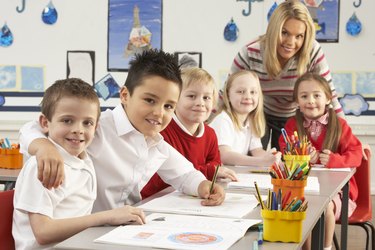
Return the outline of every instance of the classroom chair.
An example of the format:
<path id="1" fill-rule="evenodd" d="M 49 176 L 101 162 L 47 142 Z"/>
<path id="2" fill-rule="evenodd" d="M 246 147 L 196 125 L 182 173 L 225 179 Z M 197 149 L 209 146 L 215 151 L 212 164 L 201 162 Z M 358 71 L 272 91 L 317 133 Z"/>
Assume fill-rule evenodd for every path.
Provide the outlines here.
<path id="1" fill-rule="evenodd" d="M 13 207 L 13 202 L 14 190 L 8 190 L 10 191 L 6 191 L 0 192 L 0 202 L 1 206 L 0 219 L 0 249 L 5 250 L 13 250 L 15 249 L 15 245 L 14 240 L 12 234 L 12 229 Z"/>
<path id="2" fill-rule="evenodd" d="M 360 167 L 357 168 L 354 177 L 357 183 L 359 192 L 358 198 L 356 202 L 357 203 L 357 207 L 353 214 L 348 219 L 348 226 L 360 226 L 365 230 L 366 234 L 366 250 L 370 249 L 369 248 L 369 241 L 371 236 L 371 242 L 372 250 L 375 250 L 375 243 L 374 226 L 371 221 L 372 217 L 371 187 L 370 177 L 370 170 L 371 166 L 370 162 L 371 158 L 371 151 L 368 145 L 364 147 L 364 151 L 366 155 L 368 160 L 363 159 Z M 336 234 L 334 234 L 334 244 L 336 249 L 340 249 L 337 239 Z M 338 224 L 341 222 L 337 222 Z"/>

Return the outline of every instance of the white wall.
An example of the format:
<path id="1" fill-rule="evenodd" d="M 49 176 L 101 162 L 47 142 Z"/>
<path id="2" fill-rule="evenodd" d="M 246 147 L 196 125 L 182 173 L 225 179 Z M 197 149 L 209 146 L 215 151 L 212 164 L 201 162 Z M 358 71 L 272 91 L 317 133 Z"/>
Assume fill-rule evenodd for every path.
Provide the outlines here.
<path id="1" fill-rule="evenodd" d="M 51 26 L 41 23 L 41 12 L 50 0 L 36 1 L 26 1 L 26 10 L 20 14 L 15 9 L 22 1 L 6 0 L 0 0 L 0 27 L 6 21 L 14 36 L 14 44 L 7 48 L 0 47 L 0 65 L 36 65 L 45 67 L 45 81 L 48 86 L 56 79 L 66 78 L 66 51 L 71 50 L 94 50 L 96 59 L 95 76 L 96 81 L 107 74 L 107 25 L 108 1 L 100 0 L 54 0 L 53 2 L 59 14 L 59 18 L 56 24 Z M 275 0 L 268 0 L 252 3 L 252 12 L 250 16 L 246 17 L 242 15 L 242 10 L 247 8 L 247 2 L 231 0 L 163 0 L 163 49 L 168 52 L 183 51 L 197 51 L 202 52 L 203 66 L 220 83 L 220 72 L 228 70 L 236 53 L 245 43 L 259 35 L 264 33 L 267 24 L 266 17 L 268 10 Z M 362 6 L 356 10 L 353 6 L 353 1 L 343 0 L 340 3 L 340 24 L 339 43 L 330 43 L 322 44 L 331 67 L 331 71 L 375 71 L 375 31 L 374 27 L 375 19 L 373 12 L 375 8 L 375 1 L 362 1 Z M 36 113 L 28 112 L 22 113 L 0 112 L 0 137 L 10 136 L 13 140 L 17 139 L 17 130 L 24 122 L 36 117 Z M 375 145 L 375 124 L 373 117 L 355 117 L 351 116 L 347 118 L 353 126 L 356 133 L 364 143 L 370 143 Z M 345 24 L 355 10 L 362 23 L 364 29 L 358 37 L 352 37 L 346 34 Z M 223 31 L 225 26 L 232 16 L 240 29 L 240 34 L 238 40 L 234 42 L 226 42 L 223 37 Z M 110 72 L 121 86 L 126 78 L 126 73 Z"/>

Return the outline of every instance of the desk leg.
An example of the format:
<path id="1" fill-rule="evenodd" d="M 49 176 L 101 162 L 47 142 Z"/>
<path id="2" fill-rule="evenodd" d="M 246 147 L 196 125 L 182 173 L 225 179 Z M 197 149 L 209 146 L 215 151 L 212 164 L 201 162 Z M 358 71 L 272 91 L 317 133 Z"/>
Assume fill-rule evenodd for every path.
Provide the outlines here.
<path id="1" fill-rule="evenodd" d="M 324 218 L 324 213 L 322 213 L 322 214 L 317 222 L 314 227 L 312 232 L 312 236 L 311 249 L 318 250 L 323 250 L 324 245 L 324 223 L 325 225 Z"/>
<path id="2" fill-rule="evenodd" d="M 343 188 L 342 190 L 343 192 L 342 202 L 341 221 L 341 248 L 342 250 L 346 250 L 347 248 L 347 241 L 348 221 L 348 210 L 349 190 L 349 182 L 347 182 Z"/>

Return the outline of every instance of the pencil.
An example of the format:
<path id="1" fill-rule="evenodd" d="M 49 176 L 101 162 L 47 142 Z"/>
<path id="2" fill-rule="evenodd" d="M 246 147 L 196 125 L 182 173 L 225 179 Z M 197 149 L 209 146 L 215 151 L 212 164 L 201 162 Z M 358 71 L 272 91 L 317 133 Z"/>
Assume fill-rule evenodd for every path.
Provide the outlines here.
<path id="1" fill-rule="evenodd" d="M 257 181 L 254 181 L 254 185 L 256 190 L 257 196 L 258 196 L 261 207 L 263 210 L 265 207 L 265 206 L 262 200 L 258 186 L 256 182 Z"/>
<path id="2" fill-rule="evenodd" d="M 216 182 L 218 172 L 220 165 L 217 165 L 215 170 L 213 178 L 211 183 L 210 190 L 210 195 L 212 194 L 215 182 Z"/>

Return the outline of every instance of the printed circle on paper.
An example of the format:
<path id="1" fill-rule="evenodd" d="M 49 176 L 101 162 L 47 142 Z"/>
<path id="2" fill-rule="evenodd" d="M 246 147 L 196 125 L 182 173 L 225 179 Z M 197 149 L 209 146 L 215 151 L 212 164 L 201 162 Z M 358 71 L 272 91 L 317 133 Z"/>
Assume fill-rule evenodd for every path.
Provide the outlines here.
<path id="1" fill-rule="evenodd" d="M 223 239 L 222 237 L 217 235 L 205 233 L 195 232 L 185 232 L 183 233 L 173 234 L 168 237 L 169 240 L 176 243 L 185 244 L 191 244 L 202 245 L 215 244 L 222 241 Z"/>

